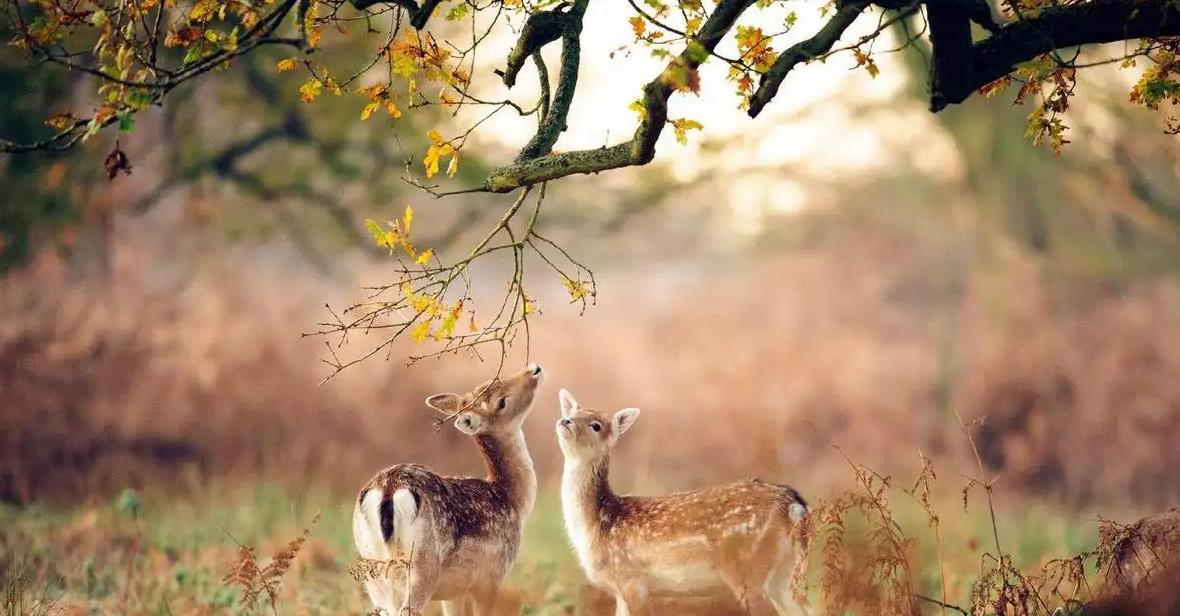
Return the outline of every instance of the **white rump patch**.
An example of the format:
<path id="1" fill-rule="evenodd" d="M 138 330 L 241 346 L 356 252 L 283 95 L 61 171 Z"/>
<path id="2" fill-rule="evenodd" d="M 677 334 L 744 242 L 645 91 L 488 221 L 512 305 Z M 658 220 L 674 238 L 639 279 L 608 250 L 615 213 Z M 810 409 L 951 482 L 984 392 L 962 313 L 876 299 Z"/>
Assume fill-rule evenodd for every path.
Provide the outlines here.
<path id="1" fill-rule="evenodd" d="M 418 515 L 418 506 L 413 493 L 404 487 L 394 492 L 392 497 L 393 511 L 394 540 L 403 550 L 408 550 L 413 543 L 411 535 L 411 528 Z"/>
<path id="2" fill-rule="evenodd" d="M 354 511 L 353 525 L 354 529 L 354 540 L 360 556 L 370 559 L 379 560 L 388 558 L 389 553 L 382 536 L 379 517 L 379 509 L 383 494 L 381 490 L 375 489 L 366 491 Z"/>
<path id="3" fill-rule="evenodd" d="M 796 523 L 802 520 L 808 512 L 807 507 L 800 503 L 796 502 L 790 504 L 788 508 L 788 515 L 791 520 Z"/>

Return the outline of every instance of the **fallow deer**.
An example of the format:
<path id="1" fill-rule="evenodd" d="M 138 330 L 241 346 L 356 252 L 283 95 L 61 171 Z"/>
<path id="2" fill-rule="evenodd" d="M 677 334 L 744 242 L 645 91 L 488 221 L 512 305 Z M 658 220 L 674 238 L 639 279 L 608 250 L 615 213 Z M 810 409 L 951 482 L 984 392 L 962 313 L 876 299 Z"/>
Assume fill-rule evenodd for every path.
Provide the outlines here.
<path id="1" fill-rule="evenodd" d="M 358 496 L 353 518 L 355 544 L 362 558 L 379 561 L 405 561 L 405 567 L 384 567 L 379 578 L 365 580 L 366 591 L 379 612 L 394 615 L 419 615 L 428 601 L 441 600 L 446 615 L 464 615 L 466 601 L 471 598 L 477 616 L 493 613 L 500 583 L 515 560 L 523 526 L 534 505 L 537 487 L 535 470 L 521 429 L 543 374 L 539 366 L 532 364 L 512 378 L 488 381 L 467 394 L 444 393 L 428 397 L 425 404 L 453 418 L 456 429 L 473 436 L 485 459 L 489 474 L 486 479 L 442 476 L 420 464 L 399 464 L 383 470 L 365 485 Z"/>
<path id="2" fill-rule="evenodd" d="M 790 581 L 800 557 L 803 534 L 792 532 L 809 511 L 806 501 L 791 487 L 755 479 L 660 497 L 617 496 L 609 484 L 610 453 L 620 436 L 633 425 L 641 411 L 628 407 L 610 417 L 595 410 L 580 408 L 572 395 L 564 389 L 559 393 L 561 416 L 555 428 L 564 459 L 561 499 L 566 528 L 578 559 L 590 582 L 616 596 L 616 615 L 649 613 L 649 599 L 670 597 L 717 596 L 732 592 L 750 614 L 807 613 L 792 595 Z"/>

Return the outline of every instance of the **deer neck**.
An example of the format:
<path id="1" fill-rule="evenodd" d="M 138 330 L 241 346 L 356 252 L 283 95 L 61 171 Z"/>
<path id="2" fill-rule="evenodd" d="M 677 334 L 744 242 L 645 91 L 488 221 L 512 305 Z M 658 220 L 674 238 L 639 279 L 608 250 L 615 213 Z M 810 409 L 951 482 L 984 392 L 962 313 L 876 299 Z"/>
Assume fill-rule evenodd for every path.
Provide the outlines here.
<path id="1" fill-rule="evenodd" d="M 537 482 L 533 463 L 522 430 L 518 429 L 506 434 L 482 434 L 475 437 L 483 454 L 488 471 L 488 481 L 504 490 L 508 496 L 513 507 L 518 513 L 522 524 L 531 511 L 536 499 Z"/>
<path id="2" fill-rule="evenodd" d="M 582 568 L 590 578 L 594 579 L 601 564 L 595 554 L 601 556 L 604 526 L 612 523 L 618 507 L 618 500 L 609 484 L 609 457 L 595 462 L 580 462 L 567 459 L 564 466 L 561 492 L 563 517 L 569 539 Z"/>
<path id="3" fill-rule="evenodd" d="M 611 487 L 609 481 L 610 459 L 606 456 L 600 460 L 592 462 L 567 461 L 563 473 L 562 491 L 563 509 L 568 517 L 572 514 L 579 517 L 579 526 L 585 526 L 584 531 L 594 531 L 600 522 L 608 520 L 618 501 L 617 497 Z"/>

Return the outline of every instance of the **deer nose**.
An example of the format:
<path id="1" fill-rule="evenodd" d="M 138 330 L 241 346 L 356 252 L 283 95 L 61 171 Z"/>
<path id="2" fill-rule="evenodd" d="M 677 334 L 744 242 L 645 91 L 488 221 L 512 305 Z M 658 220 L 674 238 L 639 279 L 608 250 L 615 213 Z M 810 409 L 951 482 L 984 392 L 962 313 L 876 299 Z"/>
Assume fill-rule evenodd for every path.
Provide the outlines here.
<path id="1" fill-rule="evenodd" d="M 534 363 L 530 363 L 526 368 L 526 371 L 530 373 L 532 376 L 536 377 L 540 376 L 542 372 L 542 368 L 538 364 Z"/>

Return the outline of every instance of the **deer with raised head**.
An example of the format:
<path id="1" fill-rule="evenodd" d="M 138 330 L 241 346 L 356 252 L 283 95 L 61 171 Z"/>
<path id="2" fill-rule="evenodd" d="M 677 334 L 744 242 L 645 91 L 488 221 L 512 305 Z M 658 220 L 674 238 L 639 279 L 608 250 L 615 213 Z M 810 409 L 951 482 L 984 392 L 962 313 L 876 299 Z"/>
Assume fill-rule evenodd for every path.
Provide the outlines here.
<path id="1" fill-rule="evenodd" d="M 428 397 L 425 404 L 450 417 L 458 430 L 474 437 L 488 468 L 487 479 L 443 476 L 420 464 L 399 464 L 381 471 L 360 490 L 353 515 L 355 544 L 362 558 L 374 561 L 401 561 L 406 566 L 382 568 L 380 577 L 365 580 L 366 591 L 379 612 L 392 616 L 419 615 L 429 600 L 440 600 L 447 615 L 463 616 L 469 598 L 478 616 L 494 613 L 500 583 L 515 560 L 524 523 L 534 506 L 537 486 L 535 470 L 521 429 L 543 374 L 540 367 L 531 363 L 525 370 L 505 380 L 492 379 L 466 394 L 444 393 Z"/>
<path id="2" fill-rule="evenodd" d="M 658 497 L 619 496 L 609 484 L 610 453 L 620 437 L 639 418 L 640 409 L 626 408 L 611 416 L 581 407 L 570 393 L 563 389 L 559 395 L 561 414 L 555 429 L 564 460 L 561 496 L 565 525 L 578 559 L 590 582 L 616 596 L 616 615 L 648 614 L 650 599 L 680 597 L 717 597 L 731 592 L 750 614 L 808 613 L 790 591 L 790 580 L 802 556 L 804 533 L 792 533 L 808 512 L 807 502 L 791 487 L 755 479 Z"/>

